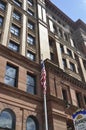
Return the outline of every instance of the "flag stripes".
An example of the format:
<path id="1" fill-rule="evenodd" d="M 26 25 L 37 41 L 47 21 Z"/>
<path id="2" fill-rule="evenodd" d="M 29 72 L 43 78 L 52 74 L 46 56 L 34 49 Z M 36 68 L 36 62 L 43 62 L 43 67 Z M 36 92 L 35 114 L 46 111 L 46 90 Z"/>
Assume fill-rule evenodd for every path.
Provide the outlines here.
<path id="1" fill-rule="evenodd" d="M 41 85 L 43 88 L 44 94 L 46 94 L 46 72 L 44 62 L 42 59 L 41 64 Z"/>

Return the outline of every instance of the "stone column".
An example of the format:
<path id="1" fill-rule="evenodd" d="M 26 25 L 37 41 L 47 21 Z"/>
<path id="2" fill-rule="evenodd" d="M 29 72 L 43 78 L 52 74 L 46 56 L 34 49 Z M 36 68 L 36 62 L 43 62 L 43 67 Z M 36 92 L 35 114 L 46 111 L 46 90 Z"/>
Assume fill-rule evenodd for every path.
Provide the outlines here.
<path id="1" fill-rule="evenodd" d="M 25 14 L 23 14 L 23 22 L 22 31 L 22 35 L 21 40 L 22 38 L 21 43 L 21 53 L 24 57 L 25 56 L 26 46 L 26 37 L 27 33 L 26 35 L 27 23 L 27 18 Z M 27 0 L 24 0 L 23 4 L 23 8 L 26 12 L 27 10 Z"/>
<path id="2" fill-rule="evenodd" d="M 7 11 L 6 19 L 5 23 L 4 28 L 2 41 L 2 45 L 6 46 L 8 41 L 8 37 L 10 25 L 11 16 L 12 12 L 12 5 L 9 3 L 8 2 Z"/>
<path id="3" fill-rule="evenodd" d="M 86 70 L 83 64 L 82 58 L 80 57 L 79 56 L 79 60 L 82 72 L 84 79 L 85 83 L 86 81 Z"/>
<path id="4" fill-rule="evenodd" d="M 60 44 L 58 40 L 56 40 L 56 46 L 58 58 L 59 66 L 61 69 L 64 69 L 62 60 L 62 56 L 60 46 Z"/>
<path id="5" fill-rule="evenodd" d="M 46 13 L 46 9 L 45 7 L 44 9 L 45 5 L 44 1 L 42 1 L 42 4 L 39 0 L 37 4 L 39 5 L 37 5 L 38 9 L 38 20 L 39 32 L 39 36 L 40 50 L 40 55 L 43 60 L 47 59 L 46 58 L 50 59 L 50 51 L 49 44 L 48 31 L 47 26 Z M 43 6 L 44 4 L 44 8 Z"/>

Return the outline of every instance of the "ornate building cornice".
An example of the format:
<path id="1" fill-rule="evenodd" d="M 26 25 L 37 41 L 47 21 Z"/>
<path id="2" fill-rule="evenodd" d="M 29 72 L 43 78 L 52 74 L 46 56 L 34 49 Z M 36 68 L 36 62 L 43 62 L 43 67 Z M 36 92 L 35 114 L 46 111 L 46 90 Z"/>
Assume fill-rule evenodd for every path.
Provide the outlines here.
<path id="1" fill-rule="evenodd" d="M 47 70 L 51 71 L 57 75 L 59 75 L 59 77 L 63 78 L 61 79 L 65 79 L 65 80 L 70 82 L 76 86 L 83 89 L 86 89 L 86 83 L 79 80 L 73 77 L 65 72 L 61 69 L 55 64 L 53 63 L 48 59 L 46 59 L 45 62 L 46 66 L 46 70 Z"/>

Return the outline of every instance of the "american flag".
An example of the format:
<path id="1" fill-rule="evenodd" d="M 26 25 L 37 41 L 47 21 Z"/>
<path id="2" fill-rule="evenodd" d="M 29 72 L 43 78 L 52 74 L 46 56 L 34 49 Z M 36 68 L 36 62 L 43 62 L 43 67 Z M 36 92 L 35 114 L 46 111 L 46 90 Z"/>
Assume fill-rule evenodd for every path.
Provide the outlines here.
<path id="1" fill-rule="evenodd" d="M 46 93 L 46 72 L 44 62 L 42 59 L 41 64 L 41 86 L 42 86 L 44 91 L 43 91 L 45 95 Z"/>

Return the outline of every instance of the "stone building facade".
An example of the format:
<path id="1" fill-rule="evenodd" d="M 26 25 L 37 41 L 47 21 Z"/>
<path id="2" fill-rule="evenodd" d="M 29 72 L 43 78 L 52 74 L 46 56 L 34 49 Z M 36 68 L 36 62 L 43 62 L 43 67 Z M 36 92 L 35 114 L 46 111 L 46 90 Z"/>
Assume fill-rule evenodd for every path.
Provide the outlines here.
<path id="1" fill-rule="evenodd" d="M 86 24 L 80 19 L 75 22 L 72 20 L 60 10 L 49 0 L 0 0 L 0 130 L 45 130 L 44 115 L 43 95 L 43 91 L 40 82 L 40 77 L 41 71 L 40 62 L 42 58 L 45 62 L 47 77 L 47 102 L 48 122 L 49 130 L 74 130 L 73 120 L 72 119 L 72 115 L 76 110 L 81 109 L 86 109 L 86 48 Z"/>

